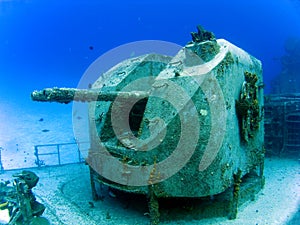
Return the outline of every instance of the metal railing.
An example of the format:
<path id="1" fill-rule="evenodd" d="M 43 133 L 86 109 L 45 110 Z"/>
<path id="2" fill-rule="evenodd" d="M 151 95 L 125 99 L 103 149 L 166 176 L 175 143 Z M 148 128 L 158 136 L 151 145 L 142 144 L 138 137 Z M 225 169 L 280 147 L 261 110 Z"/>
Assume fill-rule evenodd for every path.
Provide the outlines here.
<path id="1" fill-rule="evenodd" d="M 34 148 L 34 154 L 36 158 L 35 163 L 38 167 L 44 166 L 46 165 L 43 159 L 40 158 L 43 158 L 45 156 L 57 155 L 57 163 L 55 163 L 55 165 L 59 165 L 70 164 L 70 163 L 62 163 L 61 152 L 62 147 L 65 146 L 69 146 L 74 145 L 76 146 L 77 156 L 77 160 L 76 160 L 72 162 L 71 163 L 81 163 L 85 161 L 85 160 L 80 150 L 80 145 L 83 144 L 88 144 L 89 142 L 72 142 L 68 143 L 61 143 L 49 144 L 35 145 Z M 45 148 L 49 149 L 49 147 L 55 147 L 55 150 L 44 152 L 39 151 L 43 148 Z"/>

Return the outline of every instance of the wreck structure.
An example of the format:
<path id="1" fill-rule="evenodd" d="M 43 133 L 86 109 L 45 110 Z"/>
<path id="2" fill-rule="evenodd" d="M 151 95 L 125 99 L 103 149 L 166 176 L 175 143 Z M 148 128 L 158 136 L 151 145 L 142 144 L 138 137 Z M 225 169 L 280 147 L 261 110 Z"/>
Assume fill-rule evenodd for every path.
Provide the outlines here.
<path id="1" fill-rule="evenodd" d="M 292 93 L 288 94 L 279 94 L 267 95 L 265 98 L 265 145 L 268 155 L 283 156 L 299 156 L 300 150 L 300 93 Z"/>
<path id="2" fill-rule="evenodd" d="M 272 87 L 271 94 L 265 96 L 265 142 L 266 150 L 268 155 L 299 157 L 300 151 L 300 76 L 299 78 L 300 70 L 300 39 L 295 38 L 291 38 L 286 41 L 285 46 L 286 54 L 280 58 L 282 68 L 281 72 L 273 79 L 271 89 Z"/>

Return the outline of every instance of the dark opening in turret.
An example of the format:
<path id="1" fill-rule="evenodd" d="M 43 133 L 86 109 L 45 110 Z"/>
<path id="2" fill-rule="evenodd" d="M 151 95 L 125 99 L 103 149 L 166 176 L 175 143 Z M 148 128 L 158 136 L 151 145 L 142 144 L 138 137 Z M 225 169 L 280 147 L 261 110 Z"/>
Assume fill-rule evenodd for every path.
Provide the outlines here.
<path id="1" fill-rule="evenodd" d="M 146 98 L 139 100 L 132 108 L 129 115 L 129 122 L 130 128 L 134 135 L 137 136 L 138 134 L 144 113 L 148 99 L 149 98 Z"/>

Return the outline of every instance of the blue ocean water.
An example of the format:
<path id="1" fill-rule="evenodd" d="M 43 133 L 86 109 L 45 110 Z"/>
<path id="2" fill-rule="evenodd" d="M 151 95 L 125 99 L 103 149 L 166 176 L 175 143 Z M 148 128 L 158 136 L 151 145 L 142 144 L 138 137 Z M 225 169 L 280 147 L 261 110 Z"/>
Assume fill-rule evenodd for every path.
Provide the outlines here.
<path id="1" fill-rule="evenodd" d="M 55 121 L 46 113 L 53 114 L 65 111 L 70 112 L 70 106 L 55 104 L 44 104 L 31 101 L 30 94 L 33 90 L 48 87 L 75 87 L 90 64 L 107 51 L 130 42 L 146 40 L 159 40 L 171 42 L 183 46 L 191 40 L 190 32 L 195 31 L 198 24 L 202 25 L 205 29 L 214 32 L 216 38 L 223 38 L 241 48 L 262 61 L 263 65 L 265 88 L 265 93 L 270 93 L 272 87 L 271 81 L 281 70 L 280 58 L 285 54 L 284 46 L 287 39 L 291 37 L 300 38 L 300 0 L 253 0 L 249 1 L 235 0 L 179 0 L 129 0 L 125 1 L 115 0 L 0 0 L 0 147 L 2 139 L 9 143 L 4 146 L 6 153 L 12 149 L 17 147 L 17 152 L 21 164 L 25 158 L 28 164 L 29 158 L 34 159 L 32 148 L 33 144 L 72 141 L 72 134 L 65 135 L 66 130 L 70 131 L 72 127 L 57 127 L 60 121 Z M 19 120 L 13 118 L 12 123 L 16 123 L 16 128 L 10 132 L 14 133 L 17 129 L 21 134 L 13 138 L 9 136 L 8 129 L 3 122 L 13 114 L 22 119 L 22 113 L 26 114 L 21 125 Z M 34 142 L 28 141 L 29 132 L 35 137 Z M 1 115 L 5 106 L 8 117 Z M 34 126 L 30 131 L 23 125 Z M 15 158 L 13 164 L 20 166 Z M 64 121 L 72 120 L 62 117 Z"/>
<path id="2" fill-rule="evenodd" d="M 196 30 L 196 25 L 200 24 L 206 29 L 213 32 L 217 38 L 223 38 L 240 47 L 262 61 L 267 93 L 270 89 L 270 80 L 280 72 L 280 63 L 277 59 L 284 54 L 284 41 L 291 36 L 300 37 L 300 2 L 295 0 L 258 0 L 246 1 L 232 0 L 224 1 L 220 0 L 204 1 L 187 0 L 183 1 L 169 0 L 161 1 L 157 0 L 145 1 L 132 0 L 128 1 L 90 0 L 57 0 L 0 0 L 0 95 L 2 100 L 8 100 L 30 104 L 30 92 L 35 89 L 55 86 L 76 87 L 83 73 L 94 60 L 107 51 L 120 45 L 130 42 L 144 40 L 160 40 L 172 42 L 183 46 L 191 40 L 190 32 Z"/>
<path id="3" fill-rule="evenodd" d="M 70 113 L 71 106 L 56 104 L 44 104 L 31 101 L 30 95 L 33 90 L 49 87 L 77 87 L 78 83 L 86 70 L 98 57 L 110 50 L 124 44 L 137 41 L 150 40 L 157 40 L 170 42 L 183 46 L 191 40 L 190 32 L 196 31 L 196 26 L 200 23 L 206 30 L 214 32 L 216 38 L 223 38 L 243 49 L 262 61 L 263 65 L 265 88 L 265 94 L 271 91 L 271 81 L 281 70 L 280 58 L 285 54 L 284 45 L 286 40 L 290 37 L 300 38 L 300 0 L 255 0 L 249 1 L 231 0 L 225 1 L 221 0 L 205 1 L 187 0 L 183 1 L 159 0 L 144 1 L 132 0 L 128 1 L 88 0 L 0 0 L 0 112 L 6 109 L 6 114 L 14 115 L 22 120 L 22 115 L 27 113 L 39 117 L 38 113 L 45 114 L 53 114 L 63 112 Z M 1 122 L 2 131 L 6 131 L 5 124 Z M 4 114 L 5 120 L 10 120 Z M 11 107 L 8 111 L 5 106 Z M 46 127 L 42 129 L 50 129 Z"/>

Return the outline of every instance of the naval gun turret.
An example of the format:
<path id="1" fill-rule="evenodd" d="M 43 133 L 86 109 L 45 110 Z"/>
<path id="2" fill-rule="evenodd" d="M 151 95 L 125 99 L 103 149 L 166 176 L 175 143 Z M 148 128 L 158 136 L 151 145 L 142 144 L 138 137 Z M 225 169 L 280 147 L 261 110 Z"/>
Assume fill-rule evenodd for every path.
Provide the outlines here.
<path id="1" fill-rule="evenodd" d="M 225 211 L 229 218 L 235 218 L 243 187 L 263 188 L 263 166 L 264 162 L 263 133 L 263 108 L 262 71 L 261 62 L 243 50 L 223 39 L 215 39 L 214 35 L 198 26 L 198 31 L 192 34 L 192 41 L 178 51 L 174 57 L 156 54 L 148 54 L 124 60 L 100 76 L 97 81 L 86 90 L 62 88 L 48 89 L 32 92 L 32 100 L 66 103 L 73 101 L 89 102 L 89 128 L 91 146 L 86 160 L 90 167 L 93 196 L 95 200 L 99 195 L 95 187 L 98 182 L 113 188 L 128 192 L 146 194 L 149 198 L 149 207 L 152 224 L 158 224 L 160 198 L 202 198 L 219 195 L 230 196 Z M 243 185 L 249 177 L 256 178 L 252 185 Z"/>

